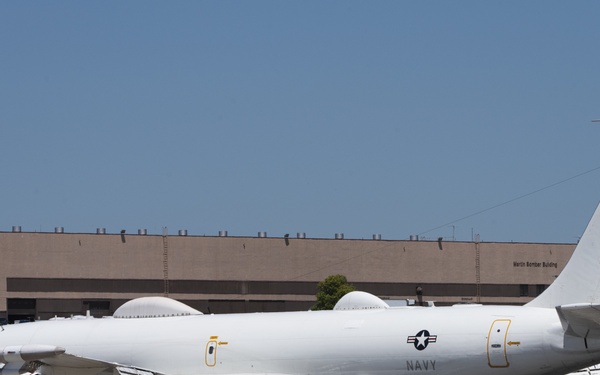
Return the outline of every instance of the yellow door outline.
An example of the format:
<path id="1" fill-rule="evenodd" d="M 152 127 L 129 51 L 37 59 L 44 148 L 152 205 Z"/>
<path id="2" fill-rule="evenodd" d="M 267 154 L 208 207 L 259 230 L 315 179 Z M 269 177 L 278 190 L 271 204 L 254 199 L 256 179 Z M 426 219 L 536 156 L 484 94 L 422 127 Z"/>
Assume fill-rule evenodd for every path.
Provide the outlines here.
<path id="1" fill-rule="evenodd" d="M 218 344 L 216 340 L 218 339 L 218 336 L 211 336 L 209 341 L 207 342 L 205 352 L 205 362 L 206 366 L 210 367 L 214 367 L 216 364 L 216 357 Z"/>
<path id="2" fill-rule="evenodd" d="M 511 321 L 510 319 L 498 319 L 493 322 L 488 333 L 487 347 L 488 365 L 493 368 L 502 368 L 509 367 L 509 364 L 506 351 L 506 340 Z"/>

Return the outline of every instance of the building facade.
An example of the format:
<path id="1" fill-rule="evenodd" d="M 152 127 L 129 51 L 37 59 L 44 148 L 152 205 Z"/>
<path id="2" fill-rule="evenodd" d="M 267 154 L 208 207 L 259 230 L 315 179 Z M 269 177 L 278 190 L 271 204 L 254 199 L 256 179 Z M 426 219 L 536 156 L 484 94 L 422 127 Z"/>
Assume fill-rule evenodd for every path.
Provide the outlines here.
<path id="1" fill-rule="evenodd" d="M 0 232 L 0 315 L 11 321 L 85 314 L 88 310 L 94 316 L 109 315 L 126 300 L 142 296 L 164 295 L 181 301 L 205 313 L 249 312 L 307 310 L 314 304 L 318 282 L 333 274 L 344 274 L 357 289 L 372 293 L 384 299 L 416 299 L 416 288 L 421 287 L 423 299 L 441 305 L 460 303 L 523 304 L 542 292 L 562 270 L 575 248 L 575 244 L 511 243 L 373 240 L 245 237 L 216 237 L 177 235 L 46 233 Z"/>

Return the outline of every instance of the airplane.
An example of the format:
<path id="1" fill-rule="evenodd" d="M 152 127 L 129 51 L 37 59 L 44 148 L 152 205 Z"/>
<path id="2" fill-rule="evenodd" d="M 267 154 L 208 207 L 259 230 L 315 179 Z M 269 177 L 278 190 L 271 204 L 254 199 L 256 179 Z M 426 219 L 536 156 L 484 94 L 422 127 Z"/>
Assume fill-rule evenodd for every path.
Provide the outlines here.
<path id="1" fill-rule="evenodd" d="M 600 365 L 594 365 L 594 366 L 583 369 L 580 370 L 569 374 L 567 375 L 600 375 Z"/>
<path id="2" fill-rule="evenodd" d="M 315 311 L 206 315 L 182 303 L 163 297 L 144 297 L 128 301 L 107 318 L 86 317 L 0 326 L 0 362 L 5 363 L 0 374 L 69 375 L 111 374 L 116 375 L 241 375 L 258 374 L 281 375 L 365 375 L 458 374 L 563 375 L 600 362 L 600 206 L 598 206 L 567 265 L 553 283 L 540 296 L 523 306 L 459 305 L 444 307 L 392 307 L 376 296 L 359 291 L 346 294 L 331 311 Z"/>

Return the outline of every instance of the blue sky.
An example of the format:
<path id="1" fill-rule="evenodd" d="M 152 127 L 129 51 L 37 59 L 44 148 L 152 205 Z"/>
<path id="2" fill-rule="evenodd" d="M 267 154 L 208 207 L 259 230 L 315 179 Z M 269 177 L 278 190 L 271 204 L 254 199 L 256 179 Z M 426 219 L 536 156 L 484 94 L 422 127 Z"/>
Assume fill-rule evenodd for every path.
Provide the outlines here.
<path id="1" fill-rule="evenodd" d="M 330 238 L 340 231 L 348 238 L 368 238 L 377 233 L 385 239 L 407 239 L 412 234 L 468 240 L 478 233 L 483 241 L 576 242 L 600 198 L 600 124 L 590 120 L 600 117 L 600 3 L 591 1 L 459 2 L 341 1 L 314 2 L 246 1 L 16 2 L 0 2 L 0 156 L 2 161 L 0 232 L 19 224 L 23 231 L 52 231 L 62 225 L 66 232 L 95 232 L 97 227 L 133 233 L 142 228 L 158 235 L 166 225 L 171 233 L 186 228 L 190 235 L 215 235 L 222 229 L 235 236 L 255 236 L 261 230 L 273 237 L 305 232 L 307 237 Z M 540 189 L 544 190 L 457 222 L 453 221 Z M 592 171 L 550 188 L 544 188 L 587 171 Z"/>

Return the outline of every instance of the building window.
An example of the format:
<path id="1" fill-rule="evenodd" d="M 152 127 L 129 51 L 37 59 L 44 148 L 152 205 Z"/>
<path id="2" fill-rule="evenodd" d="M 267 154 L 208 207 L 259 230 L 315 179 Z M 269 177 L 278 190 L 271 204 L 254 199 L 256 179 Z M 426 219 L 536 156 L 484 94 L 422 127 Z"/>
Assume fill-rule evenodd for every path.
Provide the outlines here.
<path id="1" fill-rule="evenodd" d="M 83 311 L 85 312 L 89 311 L 92 316 L 106 316 L 111 315 L 110 308 L 110 300 L 83 300 Z"/>
<path id="2" fill-rule="evenodd" d="M 14 298 L 10 298 L 8 299 L 7 300 L 7 308 L 13 310 L 19 310 L 30 309 L 35 310 L 36 306 L 36 299 L 26 299 Z"/>
<path id="3" fill-rule="evenodd" d="M 541 284 L 537 284 L 539 285 L 536 285 L 536 295 L 539 295 L 543 293 L 546 288 L 546 285 Z"/>
<path id="4" fill-rule="evenodd" d="M 529 296 L 529 286 L 525 284 L 520 284 L 520 296 L 522 297 Z"/>
<path id="5" fill-rule="evenodd" d="M 105 300 L 95 301 L 91 301 L 85 300 L 87 301 L 83 301 L 84 306 L 87 306 L 89 310 L 109 310 L 110 308 L 110 301 Z"/>

